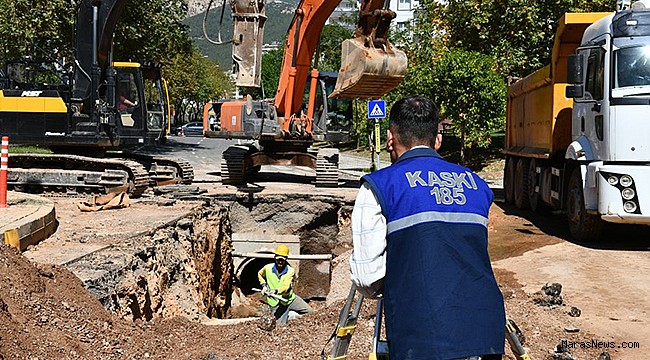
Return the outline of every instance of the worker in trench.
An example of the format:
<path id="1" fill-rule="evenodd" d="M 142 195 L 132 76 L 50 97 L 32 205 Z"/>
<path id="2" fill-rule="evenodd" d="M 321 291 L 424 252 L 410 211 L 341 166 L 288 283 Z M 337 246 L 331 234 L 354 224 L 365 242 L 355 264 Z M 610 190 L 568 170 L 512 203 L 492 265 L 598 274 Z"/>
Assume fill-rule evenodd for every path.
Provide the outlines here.
<path id="1" fill-rule="evenodd" d="M 293 281 L 295 273 L 295 269 L 288 264 L 289 248 L 285 245 L 279 245 L 276 249 L 274 255 L 274 263 L 270 263 L 264 266 L 258 273 L 258 278 L 262 288 L 262 294 L 265 296 L 266 300 L 279 324 L 287 324 L 289 315 L 291 311 L 301 315 L 314 311 L 304 300 L 293 291 Z"/>
<path id="2" fill-rule="evenodd" d="M 505 315 L 503 298 L 495 279 L 487 250 L 488 232 L 488 213 L 494 196 L 484 180 L 467 168 L 445 161 L 437 152 L 443 142 L 438 130 L 438 110 L 433 100 L 420 96 L 410 96 L 395 103 L 390 112 L 386 146 L 393 165 L 364 176 L 353 210 L 352 220 L 353 251 L 350 261 L 352 281 L 363 295 L 373 298 L 383 295 L 389 356 L 391 360 L 482 360 L 501 359 L 504 352 L 505 334 Z"/>

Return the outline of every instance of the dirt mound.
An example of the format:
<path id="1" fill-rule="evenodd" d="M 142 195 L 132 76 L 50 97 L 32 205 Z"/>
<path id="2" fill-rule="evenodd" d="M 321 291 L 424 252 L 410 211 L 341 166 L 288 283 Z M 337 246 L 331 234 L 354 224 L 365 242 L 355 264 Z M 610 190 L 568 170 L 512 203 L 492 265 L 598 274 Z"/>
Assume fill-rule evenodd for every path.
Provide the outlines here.
<path id="1" fill-rule="evenodd" d="M 327 308 L 292 321 L 289 326 L 279 326 L 270 332 L 259 329 L 256 321 L 226 326 L 208 326 L 182 318 L 144 322 L 140 320 L 132 322 L 115 317 L 84 289 L 80 280 L 65 269 L 57 266 L 34 266 L 15 250 L 0 244 L 0 359 L 119 359 L 144 358 L 177 359 L 312 359 L 320 352 L 334 327 L 342 302 L 337 302 Z M 368 301 L 363 312 L 358 332 L 350 352 L 351 358 L 365 358 L 370 345 L 374 310 L 372 302 Z"/>
<path id="2" fill-rule="evenodd" d="M 0 312 L 0 337 L 0 355 L 10 358 L 78 358 L 105 357 L 118 350 L 121 338 L 137 337 L 137 331 L 121 321 L 117 321 L 107 310 L 84 289 L 79 279 L 66 270 L 61 268 L 47 265 L 36 267 L 29 262 L 15 250 L 4 245 L 0 245 L 0 301 L 4 304 Z"/>

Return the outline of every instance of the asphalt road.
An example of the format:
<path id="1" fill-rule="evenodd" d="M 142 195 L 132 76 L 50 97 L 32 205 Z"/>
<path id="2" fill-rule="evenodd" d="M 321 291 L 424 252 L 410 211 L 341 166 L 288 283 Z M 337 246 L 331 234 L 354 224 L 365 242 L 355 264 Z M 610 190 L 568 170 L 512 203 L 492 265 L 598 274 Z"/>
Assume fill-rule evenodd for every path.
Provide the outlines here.
<path id="1" fill-rule="evenodd" d="M 188 136 L 184 137 L 176 136 L 172 136 L 168 139 L 168 143 L 161 148 L 169 149 L 170 155 L 189 161 L 194 167 L 196 182 L 205 182 L 220 181 L 220 165 L 222 154 L 230 145 L 237 144 L 238 140 L 231 140 L 207 138 L 200 136 Z"/>
<path id="2" fill-rule="evenodd" d="M 208 138 L 197 136 L 170 136 L 165 145 L 143 149 L 142 152 L 179 158 L 189 161 L 194 167 L 195 183 L 213 183 L 220 182 L 220 165 L 222 153 L 231 145 L 245 142 L 241 140 L 231 140 Z M 255 181 L 304 183 L 308 184 L 314 181 L 315 170 L 304 167 L 282 166 L 263 166 L 260 172 L 256 176 Z M 359 178 L 363 175 L 370 166 L 370 159 L 342 154 L 339 162 L 341 186 L 357 187 Z"/>

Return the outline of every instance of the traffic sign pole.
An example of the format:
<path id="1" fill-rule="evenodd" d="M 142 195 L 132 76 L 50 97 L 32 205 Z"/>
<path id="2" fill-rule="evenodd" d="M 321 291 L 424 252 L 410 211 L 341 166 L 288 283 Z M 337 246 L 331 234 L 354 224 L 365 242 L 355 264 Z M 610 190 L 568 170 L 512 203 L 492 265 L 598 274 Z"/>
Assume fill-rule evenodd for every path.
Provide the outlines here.
<path id="1" fill-rule="evenodd" d="M 375 125 L 374 129 L 375 137 L 375 152 L 377 155 L 377 160 L 376 164 L 377 164 L 376 168 L 379 169 L 381 168 L 380 165 L 381 140 L 380 135 L 380 124 L 379 119 L 375 119 Z"/>
<path id="2" fill-rule="evenodd" d="M 368 106 L 367 111 L 369 119 L 374 119 L 374 144 L 371 144 L 371 148 L 375 147 L 371 153 L 371 158 L 374 170 L 380 169 L 380 154 L 381 150 L 380 123 L 380 119 L 386 118 L 386 104 L 384 100 L 368 100 Z M 377 160 L 375 164 L 375 154 L 376 152 Z M 376 167 L 374 166 L 376 163 Z"/>
<path id="3" fill-rule="evenodd" d="M 8 167 L 8 152 L 9 138 L 5 136 L 2 137 L 2 141 L 0 167 L 0 208 L 8 208 L 7 199 L 7 189 Z"/>

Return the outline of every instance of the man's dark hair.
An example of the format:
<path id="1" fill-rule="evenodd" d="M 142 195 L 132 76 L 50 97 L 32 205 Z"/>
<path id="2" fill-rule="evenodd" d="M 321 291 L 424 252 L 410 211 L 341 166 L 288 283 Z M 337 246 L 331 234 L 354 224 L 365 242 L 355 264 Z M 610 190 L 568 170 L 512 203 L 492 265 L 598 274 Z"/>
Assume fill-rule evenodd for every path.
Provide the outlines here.
<path id="1" fill-rule="evenodd" d="M 406 97 L 396 102 L 391 109 L 389 119 L 389 125 L 391 130 L 401 143 L 408 148 L 415 146 L 419 144 L 433 146 L 438 132 L 438 124 L 439 120 L 438 109 L 434 102 L 430 99 L 423 96 L 416 95 Z"/>

